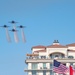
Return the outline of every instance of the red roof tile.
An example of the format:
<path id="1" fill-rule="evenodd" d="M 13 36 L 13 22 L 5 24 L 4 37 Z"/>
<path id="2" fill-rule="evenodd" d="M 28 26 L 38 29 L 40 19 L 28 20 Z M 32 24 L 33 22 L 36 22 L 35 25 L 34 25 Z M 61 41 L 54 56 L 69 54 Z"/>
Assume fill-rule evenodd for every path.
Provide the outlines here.
<path id="1" fill-rule="evenodd" d="M 39 50 L 37 51 L 33 51 L 36 52 L 46 52 L 46 50 Z"/>
<path id="2" fill-rule="evenodd" d="M 67 46 L 75 46 L 75 43 L 70 44 L 66 45 Z"/>
<path id="3" fill-rule="evenodd" d="M 47 48 L 67 48 L 67 46 L 59 45 L 49 45 L 51 46 L 47 46 Z"/>
<path id="4" fill-rule="evenodd" d="M 26 56 L 38 56 L 40 54 L 26 54 Z"/>

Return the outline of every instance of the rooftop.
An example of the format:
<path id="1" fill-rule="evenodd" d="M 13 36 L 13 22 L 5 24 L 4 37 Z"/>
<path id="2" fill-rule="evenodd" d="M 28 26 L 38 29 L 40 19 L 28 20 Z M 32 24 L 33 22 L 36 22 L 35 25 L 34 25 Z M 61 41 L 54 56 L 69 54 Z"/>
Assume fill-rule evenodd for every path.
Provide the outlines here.
<path id="1" fill-rule="evenodd" d="M 68 44 L 65 46 L 75 46 L 75 43 L 71 43 L 73 44 Z"/>

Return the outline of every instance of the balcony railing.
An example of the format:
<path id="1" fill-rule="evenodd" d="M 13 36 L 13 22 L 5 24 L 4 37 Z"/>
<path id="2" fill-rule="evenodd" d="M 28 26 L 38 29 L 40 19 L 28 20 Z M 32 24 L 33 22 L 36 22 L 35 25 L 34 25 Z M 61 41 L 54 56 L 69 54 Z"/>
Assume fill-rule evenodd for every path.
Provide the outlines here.
<path id="1" fill-rule="evenodd" d="M 45 58 L 35 57 L 26 57 L 26 61 L 28 59 L 54 59 L 49 57 Z M 56 58 L 59 59 L 75 59 L 75 58 L 71 58 L 66 57 L 62 58 Z"/>
<path id="2" fill-rule="evenodd" d="M 34 60 L 30 59 L 26 59 L 25 62 L 26 63 L 38 63 L 36 62 L 41 63 L 39 62 L 46 63 L 53 63 L 53 60 L 55 59 L 32 59 Z M 74 63 L 75 61 L 75 59 L 63 58 L 65 59 L 57 59 L 57 61 L 64 63 Z"/>
<path id="3" fill-rule="evenodd" d="M 35 71 L 33 70 L 37 71 L 41 71 L 39 70 L 44 71 L 49 71 L 53 69 L 49 68 L 45 67 L 47 68 L 41 68 L 41 67 L 38 69 L 26 69 L 23 71 L 27 71 L 25 72 L 30 71 Z"/>

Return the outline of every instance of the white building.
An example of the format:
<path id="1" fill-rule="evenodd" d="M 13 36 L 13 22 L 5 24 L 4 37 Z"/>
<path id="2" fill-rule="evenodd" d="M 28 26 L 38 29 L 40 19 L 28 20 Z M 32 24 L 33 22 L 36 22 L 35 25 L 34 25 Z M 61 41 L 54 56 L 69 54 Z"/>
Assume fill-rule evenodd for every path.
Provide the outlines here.
<path id="1" fill-rule="evenodd" d="M 75 43 L 69 44 L 64 46 L 59 43 L 58 40 L 54 40 L 53 44 L 49 46 L 43 46 L 41 45 L 35 46 L 31 48 L 32 52 L 32 54 L 28 54 L 26 55 L 27 57 L 25 61 L 25 63 L 26 63 L 28 67 L 26 69 L 25 67 L 25 72 L 28 72 L 28 75 L 57 75 L 59 74 L 55 73 L 52 71 L 53 67 L 53 60 L 55 59 L 60 62 L 67 66 L 68 67 L 70 66 L 68 65 L 73 65 L 75 68 L 74 64 L 75 66 Z"/>

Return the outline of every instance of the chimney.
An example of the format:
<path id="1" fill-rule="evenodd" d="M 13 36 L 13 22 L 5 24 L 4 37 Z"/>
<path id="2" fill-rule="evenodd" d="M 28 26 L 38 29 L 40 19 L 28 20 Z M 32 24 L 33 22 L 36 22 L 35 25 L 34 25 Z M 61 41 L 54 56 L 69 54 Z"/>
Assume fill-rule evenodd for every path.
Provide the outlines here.
<path id="1" fill-rule="evenodd" d="M 59 41 L 58 40 L 54 40 L 53 45 L 59 45 Z"/>

